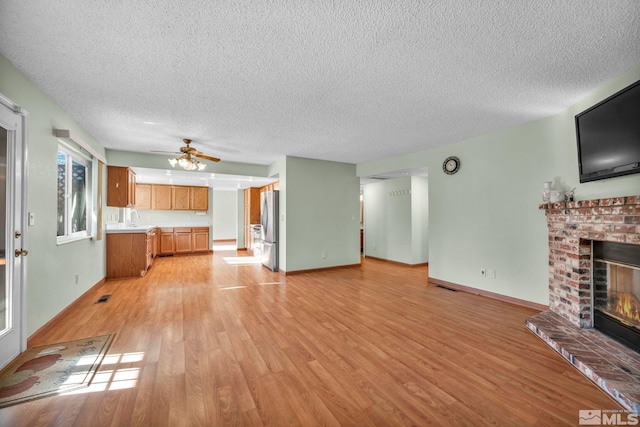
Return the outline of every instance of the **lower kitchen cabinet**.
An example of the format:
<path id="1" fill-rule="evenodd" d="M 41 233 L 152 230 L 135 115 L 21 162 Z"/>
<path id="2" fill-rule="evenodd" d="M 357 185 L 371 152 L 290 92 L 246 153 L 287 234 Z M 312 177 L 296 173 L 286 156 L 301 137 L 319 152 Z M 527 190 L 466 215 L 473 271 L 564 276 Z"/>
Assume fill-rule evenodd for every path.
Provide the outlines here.
<path id="1" fill-rule="evenodd" d="M 209 252 L 209 227 L 199 227 L 197 228 L 192 228 L 192 234 L 193 252 Z"/>
<path id="2" fill-rule="evenodd" d="M 159 236 L 159 255 L 172 255 L 174 252 L 174 228 L 161 228 Z"/>
<path id="3" fill-rule="evenodd" d="M 107 279 L 144 276 L 153 263 L 153 241 L 156 230 L 147 232 L 125 233 L 107 233 L 106 238 L 107 260 Z"/>
<path id="4" fill-rule="evenodd" d="M 184 254 L 204 252 L 209 252 L 209 227 L 177 227 L 173 228 L 162 228 L 159 232 L 160 245 L 159 254 L 163 255 Z"/>
<path id="5" fill-rule="evenodd" d="M 174 228 L 174 253 L 189 253 L 193 252 L 192 237 L 192 228 Z"/>

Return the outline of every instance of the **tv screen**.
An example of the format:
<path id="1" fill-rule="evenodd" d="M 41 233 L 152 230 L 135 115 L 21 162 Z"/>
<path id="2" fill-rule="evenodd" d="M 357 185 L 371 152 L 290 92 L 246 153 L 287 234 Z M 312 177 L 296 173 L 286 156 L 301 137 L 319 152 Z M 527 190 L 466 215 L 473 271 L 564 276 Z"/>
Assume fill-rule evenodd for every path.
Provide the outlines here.
<path id="1" fill-rule="evenodd" d="M 580 182 L 586 182 L 631 174 L 640 172 L 640 80 L 585 111 L 575 116 L 579 166 Z"/>

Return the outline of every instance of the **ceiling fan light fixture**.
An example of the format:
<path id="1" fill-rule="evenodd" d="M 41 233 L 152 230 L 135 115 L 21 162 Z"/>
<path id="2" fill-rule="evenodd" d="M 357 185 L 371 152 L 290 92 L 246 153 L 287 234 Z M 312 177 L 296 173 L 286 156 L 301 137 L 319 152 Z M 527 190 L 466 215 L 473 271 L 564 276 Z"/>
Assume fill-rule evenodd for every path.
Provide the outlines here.
<path id="1" fill-rule="evenodd" d="M 221 159 L 208 156 L 189 146 L 191 139 L 183 139 L 186 146 L 180 148 L 180 152 L 183 153 L 180 157 L 167 159 L 172 167 L 179 166 L 188 171 L 192 171 L 196 170 L 201 171 L 206 168 L 206 164 L 194 158 L 197 157 L 212 161 L 217 162 Z"/>

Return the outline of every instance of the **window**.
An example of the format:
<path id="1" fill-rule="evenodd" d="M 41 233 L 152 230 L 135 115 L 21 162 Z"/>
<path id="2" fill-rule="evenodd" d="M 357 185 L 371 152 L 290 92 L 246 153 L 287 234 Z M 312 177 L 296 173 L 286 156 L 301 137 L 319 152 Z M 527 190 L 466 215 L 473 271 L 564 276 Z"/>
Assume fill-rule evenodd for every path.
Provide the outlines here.
<path id="1" fill-rule="evenodd" d="M 89 237 L 91 236 L 91 218 L 93 210 L 91 186 L 92 168 L 92 161 L 78 153 L 60 144 L 57 155 L 58 172 L 57 177 L 57 243 L 63 243 Z"/>

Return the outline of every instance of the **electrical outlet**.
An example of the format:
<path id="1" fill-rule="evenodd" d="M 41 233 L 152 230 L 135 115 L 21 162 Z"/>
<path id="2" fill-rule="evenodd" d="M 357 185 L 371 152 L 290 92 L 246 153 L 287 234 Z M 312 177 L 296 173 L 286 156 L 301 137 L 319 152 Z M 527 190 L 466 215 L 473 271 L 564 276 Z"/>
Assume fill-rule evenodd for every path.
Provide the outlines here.
<path id="1" fill-rule="evenodd" d="M 486 277 L 487 276 L 487 272 L 486 269 L 482 269 L 481 268 L 480 273 L 482 277 Z"/>
<path id="2" fill-rule="evenodd" d="M 327 253 L 326 251 L 322 251 L 322 258 L 325 259 L 327 258 Z"/>
<path id="3" fill-rule="evenodd" d="M 496 270 L 494 269 L 487 269 L 487 274 L 488 278 L 495 279 L 496 277 Z"/>

